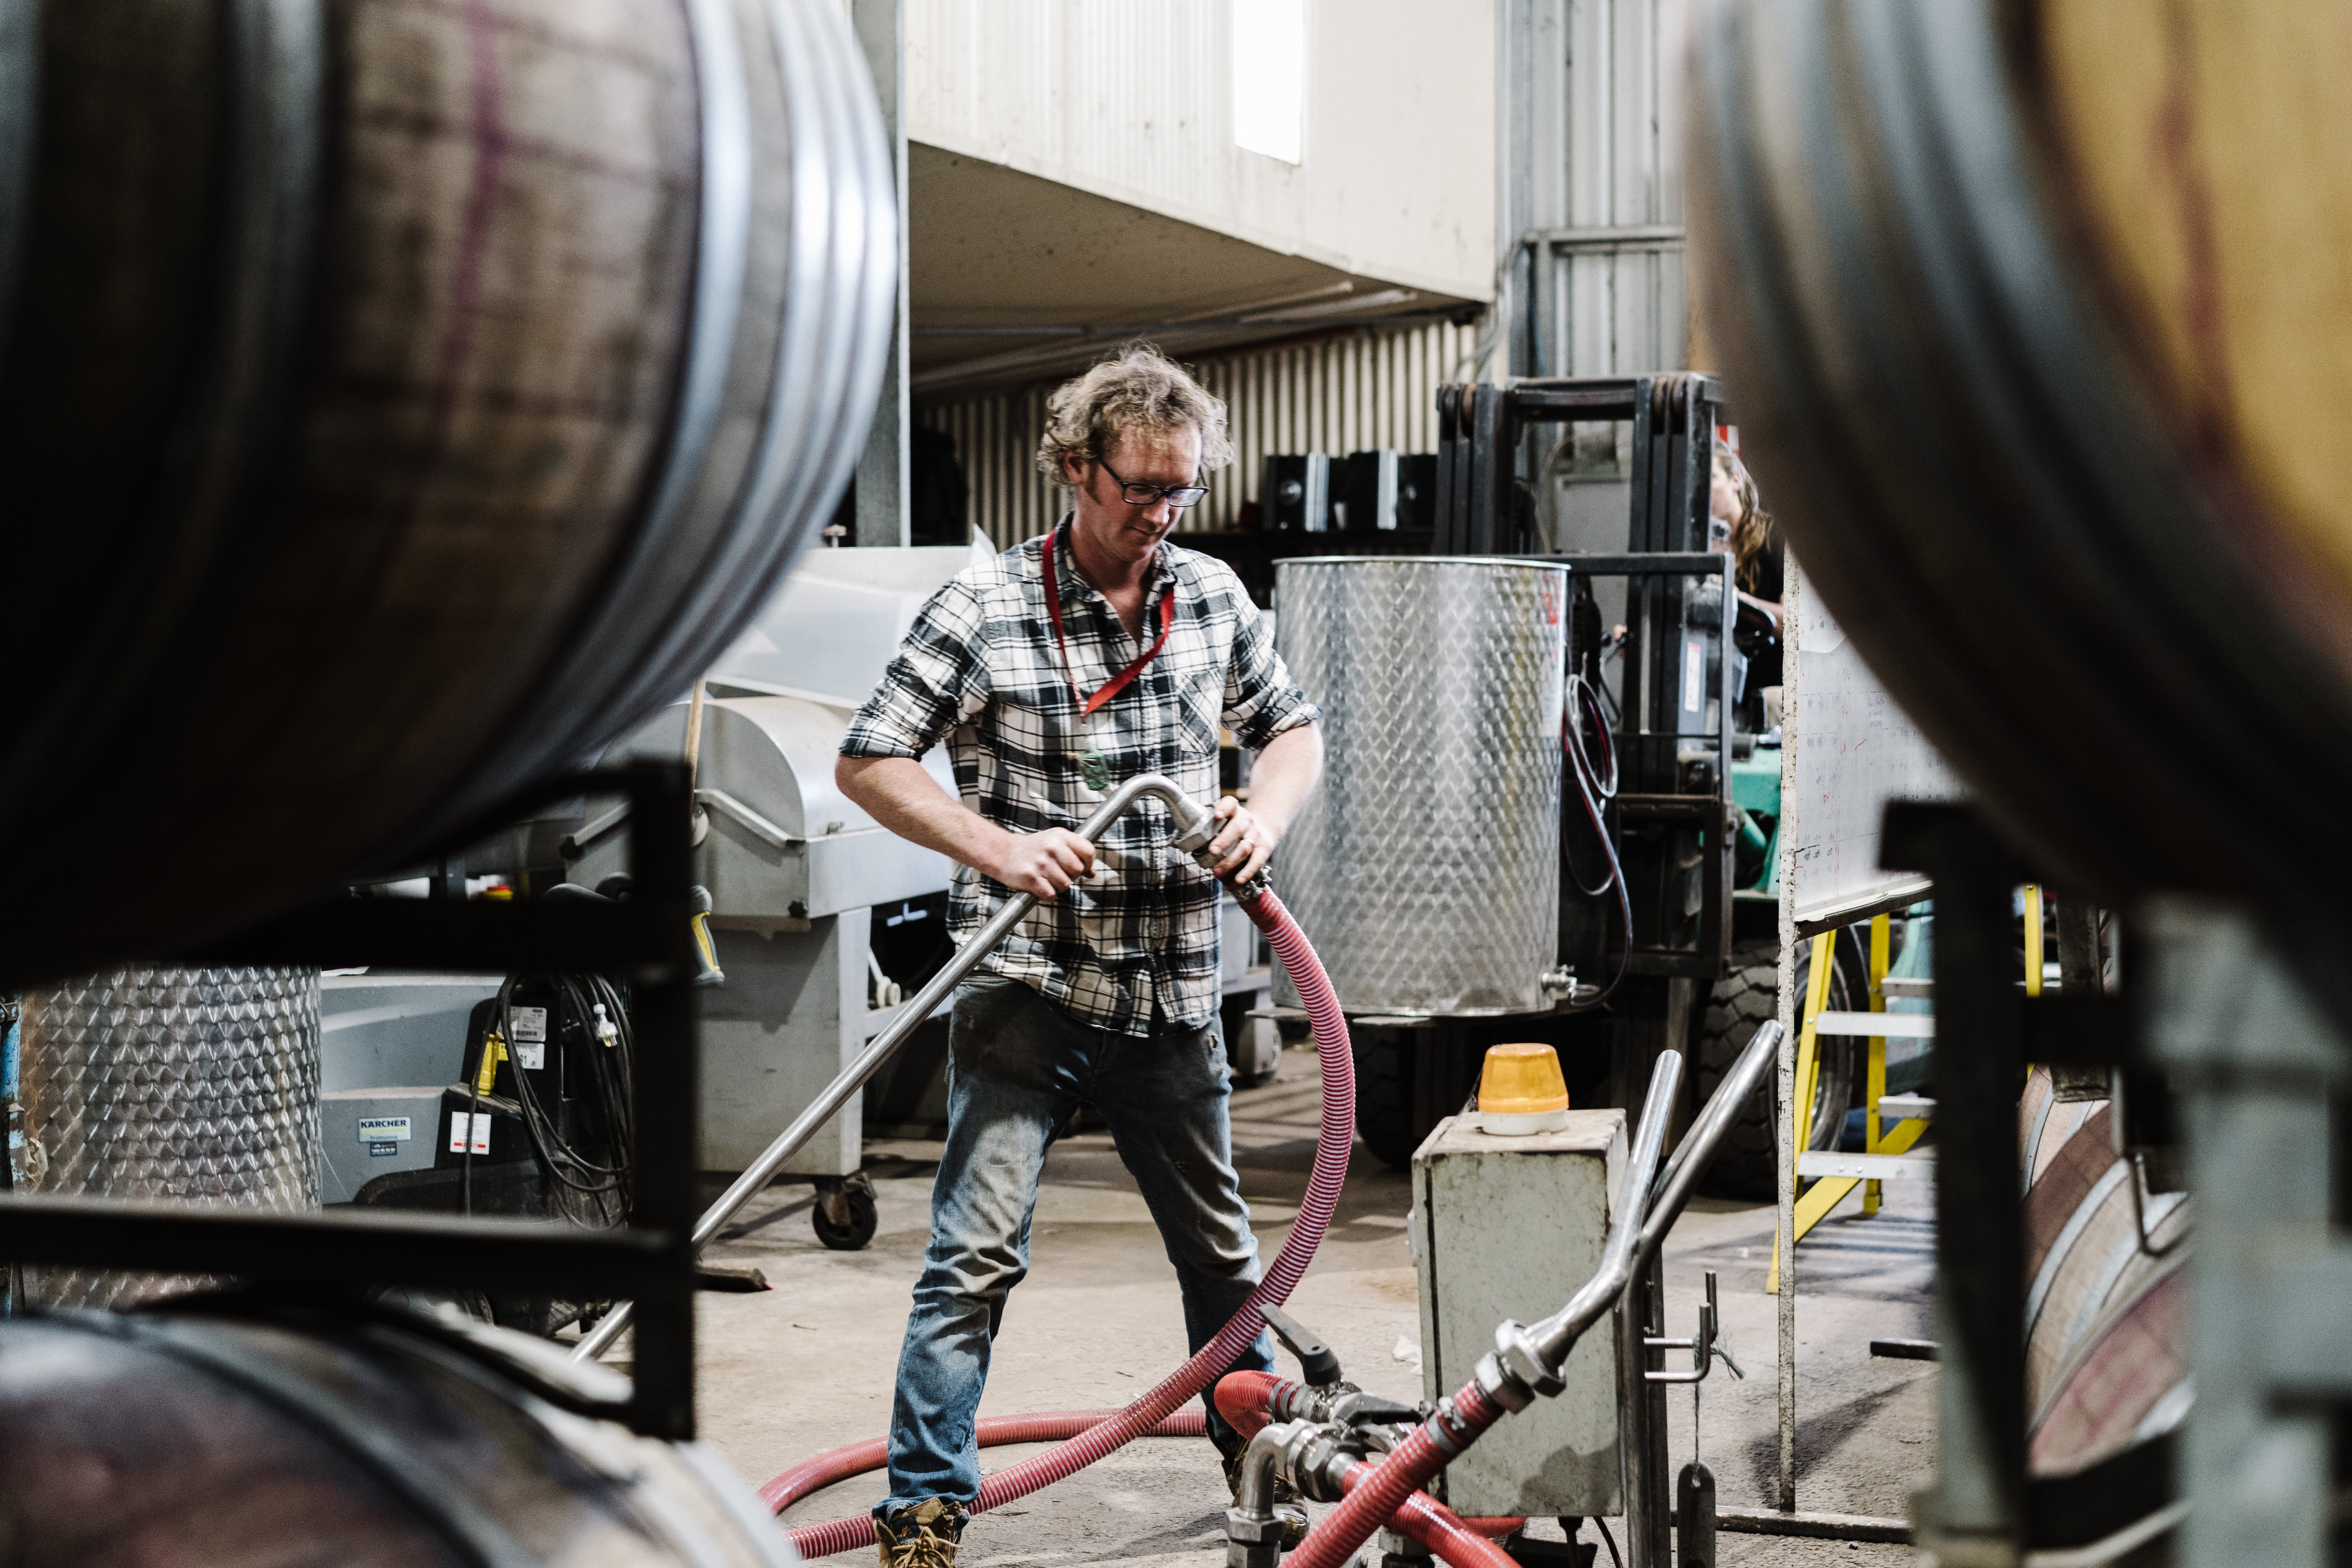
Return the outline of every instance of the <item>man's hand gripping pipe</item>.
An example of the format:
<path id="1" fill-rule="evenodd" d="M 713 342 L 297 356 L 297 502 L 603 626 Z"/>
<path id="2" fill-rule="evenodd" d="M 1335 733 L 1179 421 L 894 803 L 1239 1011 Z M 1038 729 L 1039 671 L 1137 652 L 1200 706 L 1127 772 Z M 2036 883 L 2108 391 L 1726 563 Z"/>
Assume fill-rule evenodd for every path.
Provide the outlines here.
<path id="1" fill-rule="evenodd" d="M 698 1254 L 856 1092 L 866 1083 L 989 952 L 992 951 L 1038 902 L 1034 893 L 1015 893 L 900 1011 L 897 1018 L 795 1118 L 701 1215 L 693 1227 L 692 1241 Z M 1203 854 L 1218 826 L 1213 816 L 1163 774 L 1145 773 L 1121 783 L 1079 828 L 1079 836 L 1092 841 L 1145 796 L 1160 799 L 1177 823 L 1176 847 L 1196 856 Z M 573 1361 L 599 1358 L 624 1331 L 634 1314 L 630 1303 L 619 1302 L 570 1353 Z M 1265 886 L 1263 878 L 1234 890 L 1247 907 L 1255 904 Z"/>
<path id="2" fill-rule="evenodd" d="M 1581 1334 L 1616 1304 L 1640 1268 L 1654 1254 L 1733 1122 L 1777 1055 L 1781 1026 L 1770 1021 L 1758 1030 L 1662 1173 L 1659 1166 L 1664 1134 L 1683 1066 L 1679 1053 L 1663 1053 L 1657 1060 L 1615 1206 L 1601 1267 L 1560 1310 L 1530 1328 L 1508 1321 L 1496 1329 L 1496 1351 L 1481 1359 L 1470 1382 L 1450 1397 L 1312 1531 L 1287 1562 L 1289 1568 L 1339 1568 L 1436 1473 L 1508 1413 L 1526 1408 L 1537 1395 L 1554 1396 L 1565 1387 L 1560 1368 Z"/>

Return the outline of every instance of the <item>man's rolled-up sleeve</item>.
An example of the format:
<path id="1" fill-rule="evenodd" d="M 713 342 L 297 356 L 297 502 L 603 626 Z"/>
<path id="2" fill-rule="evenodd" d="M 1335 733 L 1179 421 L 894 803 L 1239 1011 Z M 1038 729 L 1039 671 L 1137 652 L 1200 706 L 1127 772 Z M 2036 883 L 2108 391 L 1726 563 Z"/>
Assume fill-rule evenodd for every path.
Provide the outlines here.
<path id="1" fill-rule="evenodd" d="M 982 647 L 982 622 L 978 597 L 968 584 L 954 580 L 940 589 L 923 607 L 877 689 L 855 714 L 839 751 L 843 756 L 921 758 L 952 729 L 974 717 L 987 702 L 986 668 Z"/>
<path id="2" fill-rule="evenodd" d="M 1293 680 L 1257 608 L 1244 600 L 1227 674 L 1223 721 L 1244 749 L 1258 750 L 1285 731 L 1320 721 L 1321 710 Z"/>

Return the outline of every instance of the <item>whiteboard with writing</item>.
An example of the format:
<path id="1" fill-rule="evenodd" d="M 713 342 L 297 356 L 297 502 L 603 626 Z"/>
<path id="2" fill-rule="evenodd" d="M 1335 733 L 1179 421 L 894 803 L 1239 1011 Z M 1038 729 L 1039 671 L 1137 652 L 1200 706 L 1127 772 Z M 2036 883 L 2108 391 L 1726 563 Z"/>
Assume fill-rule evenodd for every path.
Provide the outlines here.
<path id="1" fill-rule="evenodd" d="M 1788 656 L 1784 660 L 1782 815 L 1779 826 L 1785 917 L 1800 932 L 1846 915 L 1856 918 L 1905 895 L 1927 896 L 1927 882 L 1913 873 L 1885 871 L 1878 865 L 1883 808 L 1893 799 L 1954 799 L 1962 789 L 1942 759 L 1877 681 L 1791 558 L 1784 615 L 1789 627 Z"/>

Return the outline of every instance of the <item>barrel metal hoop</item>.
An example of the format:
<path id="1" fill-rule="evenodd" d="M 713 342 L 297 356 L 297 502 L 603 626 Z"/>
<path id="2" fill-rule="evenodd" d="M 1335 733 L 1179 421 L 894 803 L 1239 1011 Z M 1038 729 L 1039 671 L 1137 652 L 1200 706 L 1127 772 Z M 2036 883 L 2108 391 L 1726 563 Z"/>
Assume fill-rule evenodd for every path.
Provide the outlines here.
<path id="1" fill-rule="evenodd" d="M 749 99 L 740 41 L 728 0 L 686 0 L 689 41 L 696 73 L 700 153 L 693 298 L 686 355 L 663 458 L 632 555 L 651 550 L 694 495 L 713 440 L 734 353 L 748 261 L 752 163 Z"/>
<path id="2" fill-rule="evenodd" d="M 643 716 L 692 680 L 714 627 L 740 626 L 769 592 L 816 513 L 837 499 L 857 460 L 879 384 L 888 312 L 898 281 L 895 205 L 886 205 L 882 246 L 864 236 L 878 192 L 891 192 L 887 164 L 876 163 L 881 123 L 872 87 L 844 15 L 826 0 L 763 0 L 743 11 L 750 37 L 728 34 L 730 49 L 766 47 L 773 55 L 791 200 L 772 220 L 784 229 L 776 343 L 764 369 L 757 435 L 725 497 L 700 495 L 700 468 L 680 472 L 688 432 L 682 424 L 648 517 L 614 577 L 607 605 L 626 602 L 638 576 L 688 547 L 700 559 L 697 591 L 646 627 L 632 666 L 605 683 L 597 714 Z M 742 300 L 760 299 L 745 252 L 739 254 L 730 338 L 739 355 L 751 322 L 741 320 Z M 748 128 L 752 61 L 738 51 L 730 55 Z M 697 504 L 727 509 L 723 524 L 688 530 Z M 593 750 L 610 736 L 576 726 L 572 745 Z M 751 211 L 748 130 L 741 201 Z M 722 10 L 718 0 L 696 0 L 697 9 Z M 719 365 L 728 380 L 741 365 Z"/>
<path id="3" fill-rule="evenodd" d="M 8 325 L 14 315 L 15 272 L 29 208 L 32 158 L 39 100 L 39 7 L 36 0 L 0 0 L 0 359 L 6 355 Z"/>
<path id="4" fill-rule="evenodd" d="M 358 1462 L 362 1468 L 417 1511 L 473 1568 L 531 1568 L 541 1561 L 474 1500 L 467 1490 L 405 1444 L 377 1430 L 318 1389 L 302 1384 L 276 1361 L 180 1324 L 126 1317 L 117 1332 L 130 1342 L 210 1373 L 289 1416 Z"/>
<path id="5" fill-rule="evenodd" d="M 825 192 L 824 202 L 796 203 L 788 266 L 791 307 L 777 348 L 778 398 L 770 435 L 790 428 L 797 436 L 775 455 L 796 461 L 762 461 L 747 500 L 755 512 L 768 508 L 794 518 L 838 495 L 856 466 L 879 389 L 884 360 L 872 340 L 887 340 L 900 271 L 895 188 L 866 75 L 845 21 L 810 8 L 803 0 L 768 0 L 773 43 L 792 121 L 793 177 Z M 833 387 L 845 388 L 838 398 L 824 395 Z"/>

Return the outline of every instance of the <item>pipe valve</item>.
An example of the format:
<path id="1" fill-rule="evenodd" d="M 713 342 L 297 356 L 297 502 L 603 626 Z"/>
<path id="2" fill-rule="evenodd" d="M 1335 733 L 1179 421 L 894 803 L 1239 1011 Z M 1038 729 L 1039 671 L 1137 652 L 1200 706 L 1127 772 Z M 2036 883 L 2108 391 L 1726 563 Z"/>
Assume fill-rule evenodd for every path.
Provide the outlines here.
<path id="1" fill-rule="evenodd" d="M 1304 1381 L 1316 1389 L 1328 1388 L 1342 1381 L 1341 1365 L 1335 1352 L 1312 1331 L 1277 1307 L 1269 1304 L 1260 1309 L 1269 1329 L 1299 1363 Z"/>

